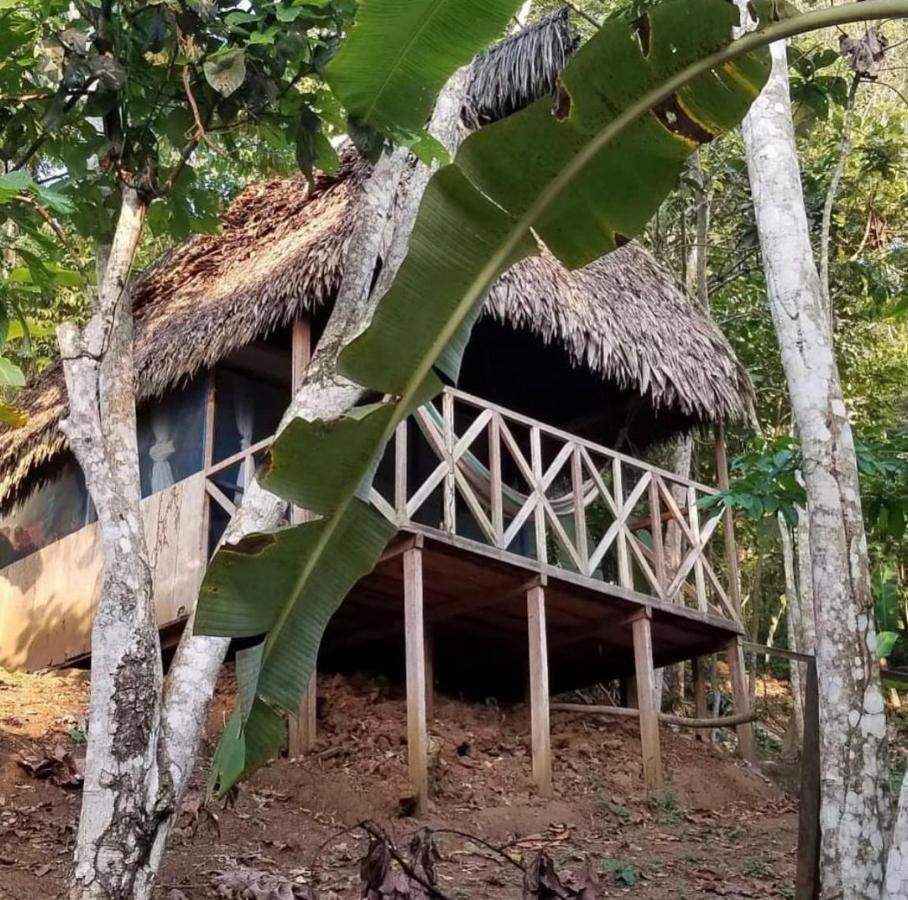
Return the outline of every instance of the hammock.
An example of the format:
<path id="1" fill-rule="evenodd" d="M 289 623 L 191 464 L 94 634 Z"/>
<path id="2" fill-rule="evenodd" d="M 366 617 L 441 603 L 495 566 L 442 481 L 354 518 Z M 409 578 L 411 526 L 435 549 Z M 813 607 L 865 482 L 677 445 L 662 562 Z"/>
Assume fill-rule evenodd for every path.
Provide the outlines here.
<path id="1" fill-rule="evenodd" d="M 490 511 L 492 502 L 491 489 L 491 473 L 488 467 L 468 449 L 461 456 L 456 463 L 458 469 L 478 496 L 479 501 Z M 444 419 L 432 401 L 423 405 L 428 421 L 420 419 L 420 424 L 427 424 L 432 433 L 425 435 L 439 448 L 444 447 Z M 502 483 L 501 490 L 503 511 L 512 516 L 516 515 L 525 505 L 530 495 L 522 493 Z M 550 507 L 558 518 L 573 518 L 575 505 L 574 493 L 572 491 L 554 498 L 547 498 Z M 582 482 L 581 491 L 583 507 L 586 508 L 598 498 L 599 492 L 594 479 L 590 478 Z"/>

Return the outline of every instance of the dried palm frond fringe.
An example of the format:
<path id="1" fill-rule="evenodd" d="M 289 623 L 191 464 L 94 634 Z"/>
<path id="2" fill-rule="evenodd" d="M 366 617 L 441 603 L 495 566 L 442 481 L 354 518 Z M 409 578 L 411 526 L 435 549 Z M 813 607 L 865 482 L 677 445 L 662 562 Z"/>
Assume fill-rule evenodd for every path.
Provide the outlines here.
<path id="1" fill-rule="evenodd" d="M 570 26 L 567 7 L 562 7 L 506 38 L 477 57 L 473 62 L 463 116 L 468 126 L 473 128 L 499 120 L 538 99 L 554 92 L 557 79 L 578 46 L 579 37 Z"/>

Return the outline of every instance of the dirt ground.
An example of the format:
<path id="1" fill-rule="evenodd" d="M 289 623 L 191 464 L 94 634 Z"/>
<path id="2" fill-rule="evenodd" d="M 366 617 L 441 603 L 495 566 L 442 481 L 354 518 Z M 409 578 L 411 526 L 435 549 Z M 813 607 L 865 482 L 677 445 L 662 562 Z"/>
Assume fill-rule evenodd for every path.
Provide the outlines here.
<path id="1" fill-rule="evenodd" d="M 524 867 L 543 849 L 561 874 L 596 871 L 599 897 L 633 896 L 642 900 L 793 897 L 797 802 L 761 771 L 748 767 L 724 750 L 663 727 L 663 758 L 669 786 L 654 802 L 643 799 L 638 732 L 634 722 L 552 713 L 556 798 L 545 802 L 534 796 L 529 784 L 528 723 L 524 709 L 468 704 L 437 696 L 431 725 L 434 793 L 430 815 L 419 821 L 406 816 L 406 758 L 404 698 L 395 686 L 367 679 L 319 676 L 319 745 L 309 758 L 276 760 L 243 786 L 234 804 L 200 808 L 208 755 L 233 698 L 226 678 L 214 705 L 206 750 L 163 869 L 159 897 L 174 900 L 226 897 L 275 898 L 312 897 L 301 885 L 313 885 L 320 900 L 345 900 L 361 897 L 359 871 L 369 838 L 356 824 L 366 819 L 385 829 L 403 855 L 413 834 L 428 826 L 438 850 L 438 889 L 447 899 L 521 898 Z M 83 753 L 87 684 L 85 672 L 24 675 L 0 671 L 0 899 L 39 900 L 58 897 L 65 887 L 77 822 L 79 755 Z"/>

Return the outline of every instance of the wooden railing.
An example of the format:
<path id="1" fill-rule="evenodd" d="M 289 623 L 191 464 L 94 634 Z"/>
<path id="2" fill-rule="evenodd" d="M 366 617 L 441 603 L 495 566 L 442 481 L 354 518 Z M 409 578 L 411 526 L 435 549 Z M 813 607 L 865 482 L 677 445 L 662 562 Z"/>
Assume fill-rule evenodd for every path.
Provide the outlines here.
<path id="1" fill-rule="evenodd" d="M 379 467 L 369 498 L 375 507 L 398 527 L 437 533 L 536 561 L 542 566 L 570 572 L 665 601 L 738 620 L 727 580 L 724 543 L 718 538 L 724 518 L 704 515 L 698 501 L 718 491 L 456 390 L 446 389 L 439 400 L 423 407 L 399 425 Z M 268 444 L 267 439 L 206 468 L 206 491 L 210 500 L 232 515 L 242 490 L 235 476 L 240 465 L 250 478 L 256 461 Z"/>
<path id="2" fill-rule="evenodd" d="M 456 390 L 446 389 L 439 402 L 423 407 L 398 427 L 394 441 L 389 445 L 371 493 L 371 502 L 391 521 L 402 527 L 426 528 L 530 559 L 670 602 L 738 620 L 726 581 L 725 548 L 718 536 L 724 519 L 703 514 L 698 501 L 718 491 Z"/>

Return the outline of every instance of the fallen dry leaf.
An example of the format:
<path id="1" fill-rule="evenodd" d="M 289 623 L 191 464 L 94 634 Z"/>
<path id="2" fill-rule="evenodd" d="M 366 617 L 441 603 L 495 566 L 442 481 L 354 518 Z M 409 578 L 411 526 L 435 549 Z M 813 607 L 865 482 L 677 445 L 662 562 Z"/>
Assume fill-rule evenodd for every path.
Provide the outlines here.
<path id="1" fill-rule="evenodd" d="M 213 879 L 217 896 L 231 900 L 316 900 L 316 895 L 311 887 L 293 882 L 283 876 L 243 866 L 235 866 L 220 873 Z"/>
<path id="2" fill-rule="evenodd" d="M 75 755 L 61 745 L 57 745 L 51 750 L 45 750 L 43 756 L 29 756 L 20 754 L 17 761 L 20 766 L 33 777 L 37 779 L 48 779 L 52 783 L 62 787 L 81 787 L 84 776 L 84 757 Z"/>

